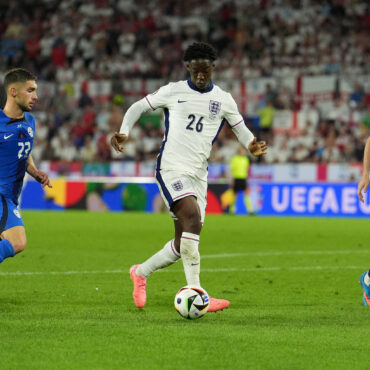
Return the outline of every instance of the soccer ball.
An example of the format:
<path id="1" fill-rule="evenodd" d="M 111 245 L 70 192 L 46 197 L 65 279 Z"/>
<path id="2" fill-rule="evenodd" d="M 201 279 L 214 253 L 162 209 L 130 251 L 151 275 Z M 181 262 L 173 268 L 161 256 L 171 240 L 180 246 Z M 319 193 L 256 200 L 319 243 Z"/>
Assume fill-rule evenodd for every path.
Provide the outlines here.
<path id="1" fill-rule="evenodd" d="M 187 319 L 196 319 L 201 317 L 205 315 L 208 310 L 209 304 L 209 299 L 208 294 L 203 288 L 199 288 L 183 287 L 177 293 L 175 297 L 174 304 L 175 308 L 179 314 L 183 317 Z"/>

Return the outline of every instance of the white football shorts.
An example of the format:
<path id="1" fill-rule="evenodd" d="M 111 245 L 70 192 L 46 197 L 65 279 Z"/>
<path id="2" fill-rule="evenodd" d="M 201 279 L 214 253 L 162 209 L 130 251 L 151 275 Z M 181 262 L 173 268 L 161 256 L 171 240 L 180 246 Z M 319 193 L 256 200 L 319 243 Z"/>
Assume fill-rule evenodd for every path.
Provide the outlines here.
<path id="1" fill-rule="evenodd" d="M 195 196 L 200 209 L 202 225 L 204 221 L 207 202 L 206 195 L 207 197 L 207 182 L 199 179 L 193 176 L 175 171 L 162 171 L 156 171 L 156 181 L 163 199 L 170 212 L 171 216 L 176 220 L 177 218 L 171 210 L 173 203 L 182 198 L 189 196 Z"/>

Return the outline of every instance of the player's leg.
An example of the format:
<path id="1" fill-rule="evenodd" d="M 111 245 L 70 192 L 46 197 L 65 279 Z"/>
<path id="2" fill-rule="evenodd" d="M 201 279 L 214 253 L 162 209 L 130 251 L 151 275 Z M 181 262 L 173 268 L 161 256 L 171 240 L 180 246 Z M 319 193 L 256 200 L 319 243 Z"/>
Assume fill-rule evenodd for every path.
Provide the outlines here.
<path id="1" fill-rule="evenodd" d="M 154 272 L 170 265 L 177 261 L 180 257 L 180 254 L 176 250 L 174 244 L 174 238 L 166 243 L 164 247 L 139 266 L 136 271 L 137 274 L 146 278 L 147 278 Z"/>
<path id="2" fill-rule="evenodd" d="M 1 236 L 0 245 L 0 264 L 5 259 L 9 257 L 13 257 L 17 253 L 23 251 L 26 245 L 26 235 L 24 225 L 21 217 L 16 205 L 13 201 L 2 196 L 1 195 L 0 208 L 0 238 Z"/>
<path id="3" fill-rule="evenodd" d="M 26 234 L 24 226 L 16 226 L 11 228 L 4 231 L 1 235 L 1 236 L 4 240 L 8 240 L 12 245 L 15 251 L 15 253 L 19 253 L 23 251 L 25 249 L 27 241 L 26 238 Z"/>
<path id="4" fill-rule="evenodd" d="M 4 238 L 4 240 L 1 236 L 0 243 L 0 262 L 1 264 L 4 260 L 5 259 L 10 257 L 14 257 L 16 253 L 14 248 L 10 241 Z"/>
<path id="5" fill-rule="evenodd" d="M 370 270 L 365 272 L 360 276 L 360 277 L 359 283 L 361 284 L 363 291 L 363 305 L 366 306 L 370 306 Z"/>
<path id="6" fill-rule="evenodd" d="M 176 251 L 181 257 L 180 249 L 181 237 L 183 230 L 181 223 L 176 217 L 174 220 L 175 233 L 174 244 L 174 246 Z"/>
<path id="7" fill-rule="evenodd" d="M 149 276 L 154 272 L 170 265 L 177 261 L 180 257 L 180 255 L 176 250 L 174 244 L 174 238 L 166 243 L 164 247 L 140 265 L 135 265 L 130 268 L 130 276 L 133 282 L 134 287 L 133 294 L 134 301 L 137 307 L 140 308 L 144 307 L 146 300 L 146 281 Z"/>
<path id="8" fill-rule="evenodd" d="M 140 308 L 144 307 L 146 300 L 146 280 L 150 275 L 150 274 L 175 262 L 180 258 L 179 248 L 176 249 L 174 238 L 173 240 L 168 241 L 163 248 L 140 265 L 135 265 L 130 268 L 130 277 L 133 282 L 134 289 L 133 290 L 133 296 L 136 306 Z M 176 174 L 175 178 L 172 177 L 175 175 L 167 173 L 163 175 L 157 172 L 157 182 L 162 198 L 168 209 L 169 209 L 173 201 L 173 197 L 168 190 L 168 185 L 179 180 Z M 178 227 L 176 227 L 177 219 L 175 215 L 170 211 L 175 223 L 175 235 Z"/>
<path id="9" fill-rule="evenodd" d="M 25 228 L 22 226 L 17 226 L 6 230 L 1 234 L 0 249 L 0 263 L 6 258 L 11 257 L 20 252 L 24 250 L 26 246 L 26 237 Z"/>
<path id="10" fill-rule="evenodd" d="M 180 243 L 180 250 L 187 282 L 188 286 L 200 287 L 200 265 L 199 242 L 199 235 L 203 224 L 205 213 L 206 204 L 205 199 L 205 195 L 201 195 L 202 191 L 198 191 L 198 198 L 190 196 L 182 199 L 175 203 L 173 207 L 174 212 L 178 218 L 179 222 L 176 232 L 177 239 L 181 234 Z M 222 310 L 229 307 L 230 303 L 228 300 L 212 298 L 210 296 L 210 304 L 207 312 L 214 312 Z"/>
<path id="11" fill-rule="evenodd" d="M 172 209 L 179 221 L 181 227 L 178 233 L 181 231 L 180 246 L 180 250 L 187 282 L 188 285 L 194 287 L 200 287 L 200 266 L 199 243 L 199 237 L 202 226 L 200 209 L 198 205 L 197 200 L 194 196 L 187 196 L 177 201 L 173 204 Z"/>
<path id="12" fill-rule="evenodd" d="M 180 223 L 173 214 L 175 228 L 175 238 L 167 242 L 163 248 L 140 265 L 135 265 L 130 268 L 130 277 L 133 282 L 134 287 L 133 292 L 133 296 L 135 304 L 138 308 L 144 307 L 146 300 L 146 280 L 152 273 L 160 269 L 168 266 L 180 259 L 179 244 L 176 240 L 181 238 L 181 231 L 179 231 Z M 176 242 L 178 246 L 175 246 Z M 180 232 L 180 237 L 178 236 Z"/>

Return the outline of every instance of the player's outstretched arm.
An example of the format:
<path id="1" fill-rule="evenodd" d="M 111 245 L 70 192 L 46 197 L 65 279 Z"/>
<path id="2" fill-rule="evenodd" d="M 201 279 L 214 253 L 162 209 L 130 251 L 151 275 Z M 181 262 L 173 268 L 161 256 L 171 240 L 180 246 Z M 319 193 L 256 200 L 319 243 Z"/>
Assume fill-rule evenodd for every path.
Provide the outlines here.
<path id="1" fill-rule="evenodd" d="M 117 151 L 115 152 L 124 152 L 124 149 L 123 144 L 127 141 L 127 137 L 126 135 L 115 132 L 111 139 L 111 143 L 112 147 Z"/>
<path id="2" fill-rule="evenodd" d="M 362 177 L 358 185 L 358 196 L 360 201 L 364 203 L 364 198 L 363 193 L 367 193 L 367 191 L 369 184 L 369 180 L 370 160 L 370 136 L 367 140 L 364 151 L 363 168 Z"/>
<path id="3" fill-rule="evenodd" d="M 27 173 L 34 177 L 37 181 L 41 183 L 42 187 L 49 186 L 47 187 L 52 188 L 49 177 L 48 176 L 45 172 L 37 170 L 32 157 L 31 154 L 28 158 L 28 160 Z"/>
<path id="4" fill-rule="evenodd" d="M 255 156 L 258 156 L 263 155 L 267 153 L 267 145 L 265 141 L 258 141 L 257 143 L 257 139 L 255 136 L 254 138 L 248 147 L 249 151 Z"/>
<path id="5" fill-rule="evenodd" d="M 125 114 L 119 132 L 114 133 L 111 139 L 111 144 L 114 149 L 118 152 L 124 152 L 123 144 L 127 141 L 129 132 L 134 125 L 138 120 L 142 114 L 151 109 L 149 105 L 148 106 L 147 100 L 144 98 L 131 105 Z"/>
<path id="6" fill-rule="evenodd" d="M 247 127 L 245 124 L 240 124 L 245 121 L 241 120 L 232 126 L 233 132 L 242 146 L 249 150 L 250 153 L 255 156 L 266 155 L 267 145 L 265 141 L 257 141 L 257 138 L 253 134 Z M 238 116 L 242 117 L 241 116 L 237 111 Z M 236 108 L 236 104 L 234 102 L 235 106 Z"/>

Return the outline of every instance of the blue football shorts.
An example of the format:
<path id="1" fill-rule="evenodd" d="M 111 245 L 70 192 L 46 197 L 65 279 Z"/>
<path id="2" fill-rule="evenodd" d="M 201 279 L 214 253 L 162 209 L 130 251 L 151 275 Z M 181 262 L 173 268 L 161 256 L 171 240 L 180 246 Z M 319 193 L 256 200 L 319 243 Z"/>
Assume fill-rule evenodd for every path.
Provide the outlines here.
<path id="1" fill-rule="evenodd" d="M 0 194 L 1 199 L 0 200 L 0 235 L 4 231 L 13 227 L 18 226 L 24 226 L 24 225 L 18 206 L 14 202 L 14 201 L 1 195 Z"/>

